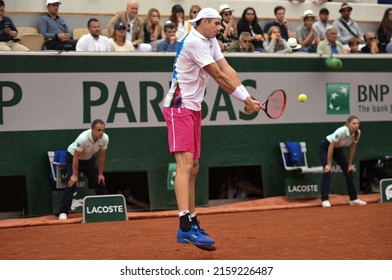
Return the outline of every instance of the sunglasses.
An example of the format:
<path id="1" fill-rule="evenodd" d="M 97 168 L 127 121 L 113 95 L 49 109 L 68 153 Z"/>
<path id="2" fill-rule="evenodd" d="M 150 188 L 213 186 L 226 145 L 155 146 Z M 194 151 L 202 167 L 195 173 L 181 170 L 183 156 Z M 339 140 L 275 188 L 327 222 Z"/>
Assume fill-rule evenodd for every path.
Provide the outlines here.
<path id="1" fill-rule="evenodd" d="M 352 10 L 348 9 L 345 9 L 341 10 L 341 12 L 350 12 Z"/>
<path id="2" fill-rule="evenodd" d="M 224 13 L 225 16 L 231 16 L 232 15 L 231 11 L 230 13 Z"/>
<path id="3" fill-rule="evenodd" d="M 196 14 L 199 13 L 200 10 L 196 10 L 198 11 L 192 11 L 192 14 Z"/>

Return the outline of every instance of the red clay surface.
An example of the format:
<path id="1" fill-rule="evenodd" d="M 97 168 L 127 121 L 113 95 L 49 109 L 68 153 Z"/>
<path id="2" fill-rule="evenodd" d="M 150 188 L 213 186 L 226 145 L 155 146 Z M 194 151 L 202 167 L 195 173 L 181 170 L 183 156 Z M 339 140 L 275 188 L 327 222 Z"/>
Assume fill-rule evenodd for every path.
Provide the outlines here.
<path id="1" fill-rule="evenodd" d="M 333 207 L 328 209 L 320 207 L 320 200 L 288 201 L 282 197 L 245 202 L 199 209 L 201 224 L 215 239 L 218 250 L 211 252 L 202 251 L 191 245 L 177 244 L 175 240 L 178 224 L 177 211 L 171 211 L 140 213 L 128 213 L 130 221 L 93 223 L 87 224 L 80 223 L 81 214 L 73 214 L 68 221 L 60 221 L 54 216 L 25 219 L 0 220 L 0 259 L 5 260 L 179 260 L 224 260 L 228 259 L 249 260 L 350 260 L 392 260 L 392 244 L 391 240 L 392 226 L 390 215 L 392 211 L 392 203 L 378 203 L 379 195 L 360 196 L 370 204 L 363 206 L 348 206 L 348 198 L 341 196 L 333 196 L 331 200 Z"/>

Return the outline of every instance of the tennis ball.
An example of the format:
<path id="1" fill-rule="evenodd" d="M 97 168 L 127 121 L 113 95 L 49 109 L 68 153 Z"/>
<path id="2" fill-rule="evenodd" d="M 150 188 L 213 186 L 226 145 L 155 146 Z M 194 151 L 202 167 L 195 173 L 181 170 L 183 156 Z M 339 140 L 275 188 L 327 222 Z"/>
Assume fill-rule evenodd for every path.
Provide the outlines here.
<path id="1" fill-rule="evenodd" d="M 302 93 L 303 94 L 299 94 L 298 97 L 298 101 L 303 102 L 305 102 L 307 99 L 307 95 Z"/>
<path id="2" fill-rule="evenodd" d="M 331 57 L 326 59 L 325 63 L 328 68 L 332 70 L 339 70 L 341 69 L 343 65 L 341 60 L 337 58 L 333 57 Z"/>

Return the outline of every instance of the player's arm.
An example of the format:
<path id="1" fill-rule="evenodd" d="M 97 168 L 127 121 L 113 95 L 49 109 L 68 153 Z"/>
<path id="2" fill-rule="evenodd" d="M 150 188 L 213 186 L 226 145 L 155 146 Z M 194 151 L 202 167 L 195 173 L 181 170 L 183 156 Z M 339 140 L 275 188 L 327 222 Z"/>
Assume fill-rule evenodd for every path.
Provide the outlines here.
<path id="1" fill-rule="evenodd" d="M 72 174 L 68 182 L 67 186 L 70 187 L 74 185 L 74 184 L 78 184 L 79 166 L 79 159 L 81 152 L 80 152 L 76 150 L 74 152 L 72 166 Z"/>
<path id="2" fill-rule="evenodd" d="M 348 171 L 353 171 L 353 168 L 352 163 L 355 155 L 356 149 L 356 144 L 357 143 L 353 142 L 350 147 L 349 156 L 348 167 Z"/>
<path id="3" fill-rule="evenodd" d="M 105 179 L 103 173 L 104 166 L 105 162 L 106 154 L 106 149 L 100 149 L 98 153 L 98 183 L 102 182 L 103 184 L 104 186 L 105 184 Z"/>
<path id="4" fill-rule="evenodd" d="M 332 167 L 332 159 L 335 146 L 336 142 L 332 141 L 329 146 L 328 148 L 327 157 L 327 164 L 324 168 L 324 172 L 326 173 L 331 171 Z"/>
<path id="5" fill-rule="evenodd" d="M 205 66 L 203 68 L 218 84 L 224 91 L 228 93 L 233 97 L 239 100 L 244 102 L 246 107 L 249 112 L 256 112 L 260 110 L 261 106 L 260 102 L 256 100 L 253 100 L 242 84 L 240 79 L 238 75 L 235 71 L 227 62 L 224 57 L 216 62 Z"/>

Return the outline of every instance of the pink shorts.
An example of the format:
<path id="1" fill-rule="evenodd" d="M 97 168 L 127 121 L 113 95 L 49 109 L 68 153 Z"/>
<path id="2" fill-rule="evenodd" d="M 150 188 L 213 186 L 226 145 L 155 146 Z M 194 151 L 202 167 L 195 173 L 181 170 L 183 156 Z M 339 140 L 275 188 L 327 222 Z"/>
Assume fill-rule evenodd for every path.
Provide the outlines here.
<path id="1" fill-rule="evenodd" d="M 195 111 L 185 108 L 170 108 L 164 107 L 163 110 L 164 116 L 167 124 L 168 130 L 168 141 L 169 145 L 170 153 L 181 152 L 189 152 L 193 153 L 194 160 L 200 158 L 201 144 L 201 111 Z"/>

